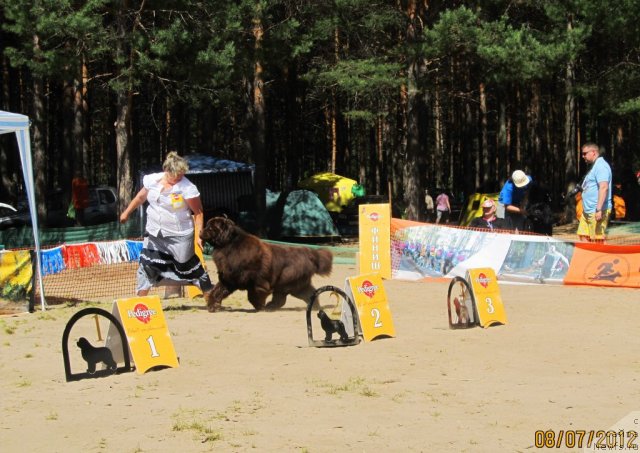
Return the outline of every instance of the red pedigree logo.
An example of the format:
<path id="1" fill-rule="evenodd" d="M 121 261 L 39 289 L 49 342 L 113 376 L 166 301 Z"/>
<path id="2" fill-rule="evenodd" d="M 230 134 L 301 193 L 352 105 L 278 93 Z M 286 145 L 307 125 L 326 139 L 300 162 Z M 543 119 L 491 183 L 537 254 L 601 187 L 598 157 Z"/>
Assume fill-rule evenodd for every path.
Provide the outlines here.
<path id="1" fill-rule="evenodd" d="M 145 304 L 137 304 L 134 308 L 134 310 L 128 310 L 128 314 L 129 318 L 135 317 L 137 319 L 142 323 L 146 324 L 150 322 L 152 316 L 156 314 L 156 311 L 148 308 Z"/>
<path id="2" fill-rule="evenodd" d="M 477 280 L 481 285 L 482 286 L 486 289 L 490 281 L 490 280 L 484 273 L 480 273 Z"/>
<path id="3" fill-rule="evenodd" d="M 376 212 L 371 212 L 373 213 L 369 214 L 369 218 L 371 221 L 375 221 L 379 220 L 380 215 Z"/>
<path id="4" fill-rule="evenodd" d="M 357 290 L 361 293 L 364 293 L 367 297 L 372 298 L 375 294 L 378 288 L 377 286 L 372 284 L 370 281 L 366 280 L 362 283 L 362 286 Z"/>

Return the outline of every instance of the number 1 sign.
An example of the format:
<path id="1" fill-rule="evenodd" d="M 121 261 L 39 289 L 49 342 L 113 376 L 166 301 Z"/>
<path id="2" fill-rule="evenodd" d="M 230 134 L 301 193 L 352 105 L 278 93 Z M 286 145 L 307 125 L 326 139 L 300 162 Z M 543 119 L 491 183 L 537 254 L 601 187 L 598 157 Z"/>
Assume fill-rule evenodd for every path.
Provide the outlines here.
<path id="1" fill-rule="evenodd" d="M 178 361 L 162 309 L 161 303 L 158 296 L 146 296 L 121 299 L 114 301 L 112 312 L 115 317 L 119 319 L 125 331 L 137 373 L 142 374 L 152 368 L 159 366 L 178 367 Z M 110 326 L 107 338 L 106 345 L 113 351 L 119 351 L 115 343 L 119 343 L 119 335 L 112 335 Z M 118 361 L 114 354 L 114 359 Z"/>

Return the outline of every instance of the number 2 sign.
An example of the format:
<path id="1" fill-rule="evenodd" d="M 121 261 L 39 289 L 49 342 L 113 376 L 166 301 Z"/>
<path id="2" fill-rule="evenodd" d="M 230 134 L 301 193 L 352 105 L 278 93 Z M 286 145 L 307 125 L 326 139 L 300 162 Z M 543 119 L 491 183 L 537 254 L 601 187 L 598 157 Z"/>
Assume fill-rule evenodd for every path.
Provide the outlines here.
<path id="1" fill-rule="evenodd" d="M 115 317 L 119 319 L 125 331 L 137 373 L 142 374 L 152 368 L 159 366 L 178 367 L 178 361 L 162 309 L 161 303 L 158 296 L 146 296 L 121 299 L 114 301 L 112 312 Z M 110 326 L 106 344 L 113 352 L 118 350 L 113 343 L 120 340 L 118 335 L 112 335 Z M 118 360 L 114 353 L 114 360 Z"/>
<path id="2" fill-rule="evenodd" d="M 373 273 L 347 278 L 346 293 L 350 294 L 357 308 L 363 337 L 366 342 L 377 338 L 395 336 L 395 330 L 385 291 L 383 286 L 382 279 L 379 274 Z"/>

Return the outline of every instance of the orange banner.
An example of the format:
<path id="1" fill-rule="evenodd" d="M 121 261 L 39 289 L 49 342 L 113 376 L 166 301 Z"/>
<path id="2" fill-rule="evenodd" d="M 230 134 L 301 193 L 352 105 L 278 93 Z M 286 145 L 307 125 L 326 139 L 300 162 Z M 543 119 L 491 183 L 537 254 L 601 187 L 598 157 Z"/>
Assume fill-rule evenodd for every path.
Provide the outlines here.
<path id="1" fill-rule="evenodd" d="M 640 245 L 623 246 L 585 243 L 576 243 L 569 269 L 564 279 L 565 284 L 623 287 L 633 287 L 640 288 Z"/>
<path id="2" fill-rule="evenodd" d="M 100 257 L 96 245 L 92 243 L 85 243 L 83 244 L 78 244 L 66 245 L 62 250 L 65 264 L 68 269 L 72 269 L 92 266 L 96 264 L 100 264 Z"/>

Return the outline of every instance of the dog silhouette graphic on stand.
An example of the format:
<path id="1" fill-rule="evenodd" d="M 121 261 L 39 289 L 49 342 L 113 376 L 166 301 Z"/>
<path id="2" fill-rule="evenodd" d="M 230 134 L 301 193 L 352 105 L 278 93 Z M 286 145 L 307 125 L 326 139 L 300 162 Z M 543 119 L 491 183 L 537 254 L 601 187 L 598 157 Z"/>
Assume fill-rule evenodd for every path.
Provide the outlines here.
<path id="1" fill-rule="evenodd" d="M 80 348 L 82 357 L 87 363 L 87 372 L 90 374 L 94 374 L 96 370 L 96 365 L 101 362 L 105 364 L 108 369 L 115 372 L 117 368 L 117 364 L 113 358 L 111 350 L 106 347 L 93 347 L 86 338 L 80 337 L 76 344 Z"/>
<path id="2" fill-rule="evenodd" d="M 344 325 L 340 320 L 334 320 L 329 317 L 324 310 L 319 310 L 317 315 L 320 320 L 321 326 L 325 333 L 325 342 L 333 341 L 332 340 L 333 333 L 338 333 L 341 341 L 347 341 L 349 338 Z"/>

